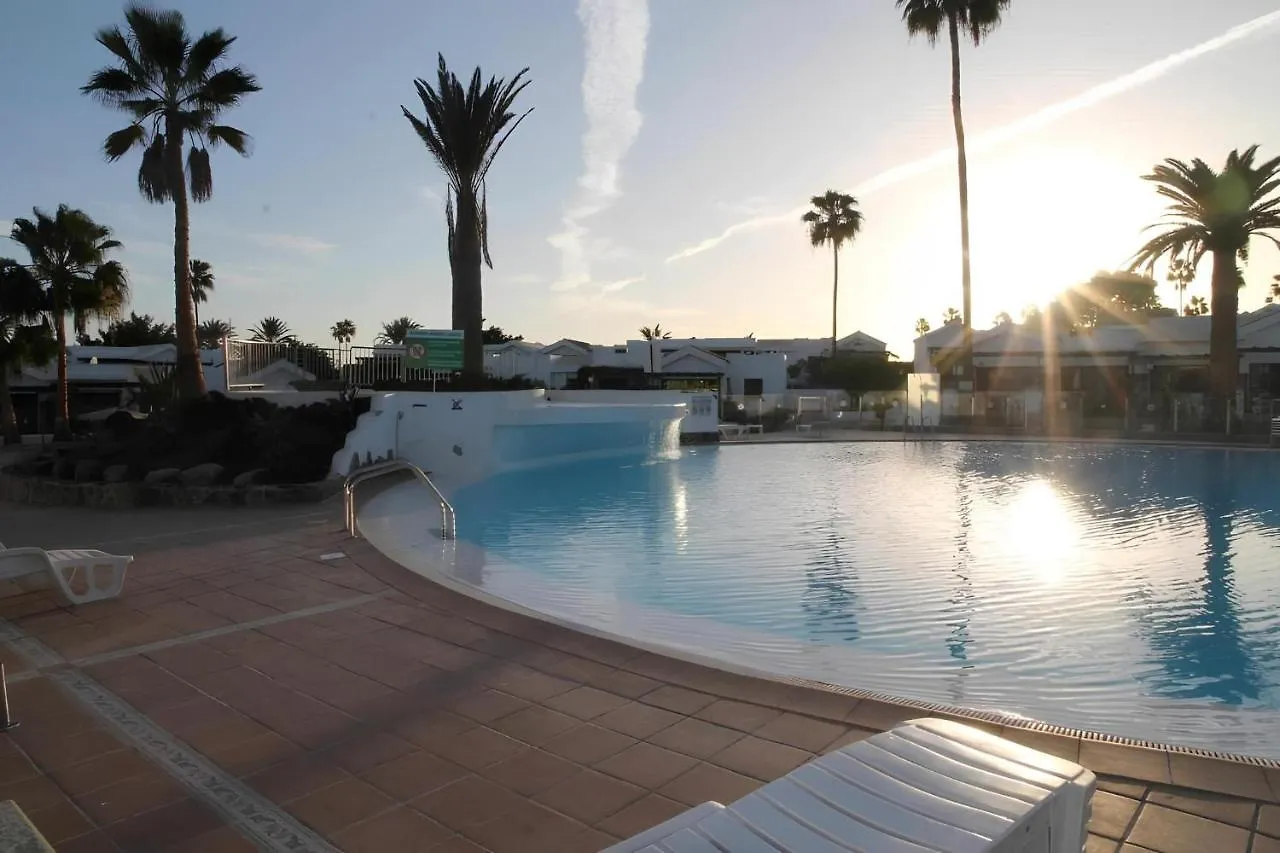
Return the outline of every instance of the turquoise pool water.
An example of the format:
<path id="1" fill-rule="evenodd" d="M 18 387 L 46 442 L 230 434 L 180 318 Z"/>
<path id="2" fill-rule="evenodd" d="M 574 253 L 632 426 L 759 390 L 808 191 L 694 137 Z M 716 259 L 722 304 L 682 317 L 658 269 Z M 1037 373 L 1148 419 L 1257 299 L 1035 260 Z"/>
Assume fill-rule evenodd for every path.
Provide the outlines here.
<path id="1" fill-rule="evenodd" d="M 458 534 L 502 562 L 520 566 L 603 614 L 614 609 L 676 614 L 740 633 L 744 649 L 783 654 L 826 646 L 841 653 L 839 668 L 808 673 L 813 677 L 927 700 L 1020 713 L 1065 725 L 1280 757 L 1280 564 L 1280 454 L 1254 451 L 991 442 L 921 443 L 792 444 L 693 449 L 670 461 L 579 463 L 499 476 L 457 492 Z"/>

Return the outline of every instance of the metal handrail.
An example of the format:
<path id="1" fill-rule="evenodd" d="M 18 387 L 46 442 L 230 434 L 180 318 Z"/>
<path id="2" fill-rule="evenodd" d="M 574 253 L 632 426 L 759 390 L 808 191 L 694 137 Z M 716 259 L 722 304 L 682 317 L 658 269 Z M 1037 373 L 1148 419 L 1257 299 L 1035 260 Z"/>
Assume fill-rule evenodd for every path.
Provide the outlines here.
<path id="1" fill-rule="evenodd" d="M 359 468 L 349 474 L 344 483 L 344 509 L 346 526 L 349 534 L 356 538 L 360 538 L 356 520 L 355 487 L 362 482 L 397 471 L 409 471 L 432 491 L 440 504 L 442 517 L 441 539 L 456 539 L 456 514 L 454 508 L 422 469 L 405 459 L 392 459 L 379 462 Z"/>

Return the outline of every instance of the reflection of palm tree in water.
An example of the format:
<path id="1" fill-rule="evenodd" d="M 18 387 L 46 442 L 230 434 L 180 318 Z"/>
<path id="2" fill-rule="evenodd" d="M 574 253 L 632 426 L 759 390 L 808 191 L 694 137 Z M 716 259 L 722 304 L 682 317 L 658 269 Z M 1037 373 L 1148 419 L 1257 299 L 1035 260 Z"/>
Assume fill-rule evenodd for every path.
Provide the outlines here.
<path id="1" fill-rule="evenodd" d="M 805 584 L 800 603 L 811 628 L 821 626 L 821 640 L 825 642 L 853 642 L 860 638 L 860 631 L 854 607 L 856 596 L 849 583 L 854 579 L 856 569 L 844 555 L 842 546 L 843 538 L 838 528 L 838 510 L 833 505 L 820 545 L 807 562 L 805 570 Z"/>
<path id="2" fill-rule="evenodd" d="M 947 642 L 949 655 L 963 665 L 956 671 L 949 684 L 950 702 L 961 705 L 965 695 L 964 682 L 973 664 L 968 662 L 967 648 L 970 643 L 969 626 L 973 613 L 975 600 L 970 575 L 971 553 L 969 538 L 972 522 L 972 497 L 968 480 L 963 471 L 957 471 L 956 481 L 958 525 L 954 541 L 956 551 L 954 557 L 953 571 L 957 579 L 957 585 L 949 599 L 951 617 L 948 623 L 951 628 Z"/>

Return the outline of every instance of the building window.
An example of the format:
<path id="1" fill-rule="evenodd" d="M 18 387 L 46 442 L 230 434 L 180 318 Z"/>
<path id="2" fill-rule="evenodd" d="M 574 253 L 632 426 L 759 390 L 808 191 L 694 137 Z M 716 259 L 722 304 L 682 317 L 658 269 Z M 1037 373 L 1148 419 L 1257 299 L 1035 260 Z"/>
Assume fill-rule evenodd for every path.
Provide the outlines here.
<path id="1" fill-rule="evenodd" d="M 745 378 L 743 381 L 743 392 L 744 396 L 763 396 L 763 380 L 759 378 Z"/>

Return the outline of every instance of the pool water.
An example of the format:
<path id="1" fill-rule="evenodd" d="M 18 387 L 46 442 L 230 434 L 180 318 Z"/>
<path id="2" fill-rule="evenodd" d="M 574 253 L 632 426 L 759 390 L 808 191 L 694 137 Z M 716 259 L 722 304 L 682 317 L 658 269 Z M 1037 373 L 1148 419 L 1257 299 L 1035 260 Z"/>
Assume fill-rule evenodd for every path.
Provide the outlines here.
<path id="1" fill-rule="evenodd" d="M 614 610 L 674 614 L 739 635 L 741 652 L 821 665 L 810 677 L 927 701 L 1022 714 L 1058 724 L 1280 758 L 1280 536 L 1280 454 L 1257 451 L 1000 442 L 858 442 L 686 449 L 677 460 L 630 463 L 599 461 L 500 475 L 455 494 L 459 537 L 571 594 L 597 615 Z"/>

